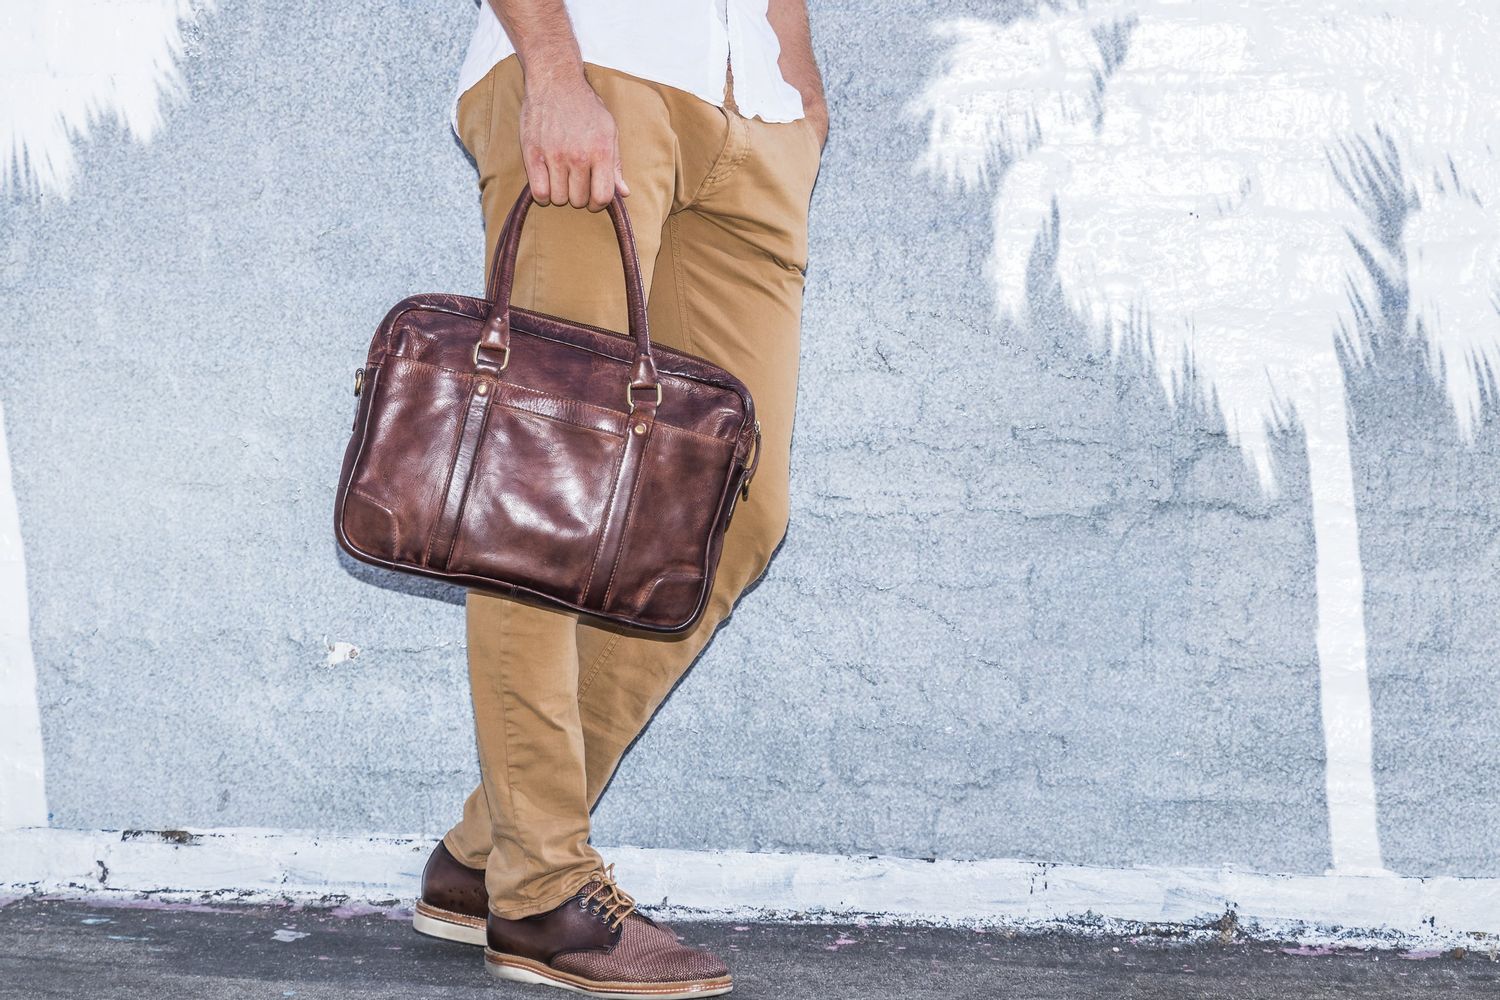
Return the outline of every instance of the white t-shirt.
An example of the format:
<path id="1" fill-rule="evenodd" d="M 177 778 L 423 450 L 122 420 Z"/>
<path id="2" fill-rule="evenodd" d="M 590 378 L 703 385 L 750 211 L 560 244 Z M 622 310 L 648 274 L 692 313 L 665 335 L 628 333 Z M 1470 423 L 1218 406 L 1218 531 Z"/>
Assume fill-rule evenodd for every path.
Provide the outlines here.
<path id="1" fill-rule="evenodd" d="M 769 122 L 790 122 L 804 117 L 800 93 L 783 78 L 778 63 L 780 44 L 767 18 L 767 0 L 564 0 L 584 60 L 688 92 L 716 106 L 723 106 L 726 66 L 732 60 L 735 102 L 742 114 Z M 452 114 L 456 129 L 457 98 L 482 79 L 496 64 L 516 51 L 487 0 L 480 0 L 478 21 L 460 73 Z"/>

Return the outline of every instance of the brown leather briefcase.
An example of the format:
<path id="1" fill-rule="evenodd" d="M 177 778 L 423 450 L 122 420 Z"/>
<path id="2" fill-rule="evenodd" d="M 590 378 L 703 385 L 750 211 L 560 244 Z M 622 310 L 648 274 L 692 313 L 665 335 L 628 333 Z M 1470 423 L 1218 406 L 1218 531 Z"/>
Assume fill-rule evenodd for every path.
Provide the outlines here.
<path id="1" fill-rule="evenodd" d="M 335 529 L 339 543 L 350 555 L 372 564 L 514 596 L 648 630 L 671 633 L 691 627 L 706 604 L 734 503 L 748 488 L 759 455 L 758 430 L 750 392 L 735 376 L 703 359 L 652 345 L 637 253 L 626 210 L 618 199 L 608 208 L 624 261 L 630 336 L 510 306 L 520 233 L 532 202 L 529 188 L 522 192 L 501 234 L 484 299 L 442 294 L 414 295 L 395 306 L 377 329 L 355 384 L 359 405 L 336 496 Z"/>

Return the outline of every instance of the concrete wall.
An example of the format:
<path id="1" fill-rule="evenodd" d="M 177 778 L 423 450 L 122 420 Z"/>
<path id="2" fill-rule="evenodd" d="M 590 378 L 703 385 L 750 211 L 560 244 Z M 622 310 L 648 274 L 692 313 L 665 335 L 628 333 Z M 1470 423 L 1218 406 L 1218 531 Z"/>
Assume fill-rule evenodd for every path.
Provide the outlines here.
<path id="1" fill-rule="evenodd" d="M 1280 492 L 1268 495 L 1215 414 L 1169 404 L 1147 363 L 1120 357 L 1043 299 L 1044 323 L 1000 323 L 984 267 L 992 240 L 989 192 L 958 193 L 912 170 L 927 145 L 926 123 L 906 110 L 946 50 L 928 24 L 964 12 L 1002 22 L 1016 11 L 1004 3 L 860 3 L 812 4 L 835 123 L 814 205 L 791 533 L 778 559 L 630 755 L 596 816 L 596 841 L 653 847 L 1046 860 L 1099 866 L 1239 864 L 1263 871 L 1319 873 L 1330 864 L 1307 452 L 1295 428 L 1272 441 Z M 349 833 L 442 833 L 476 779 L 459 594 L 361 568 L 338 554 L 329 528 L 332 493 L 352 411 L 351 380 L 376 321 L 407 292 L 480 289 L 481 225 L 471 165 L 445 125 L 451 86 L 473 18 L 468 0 L 377 5 L 256 0 L 206 14 L 188 33 L 184 93 L 147 146 L 106 124 L 80 147 L 72 197 L 10 191 L 0 217 L 1 389 L 24 547 L 51 824 L 76 828 L 249 826 Z M 1500 764 L 1500 674 L 1493 670 L 1500 436 L 1487 424 L 1465 445 L 1419 351 L 1392 350 L 1350 376 L 1355 485 L 1365 583 L 1377 801 L 1385 864 L 1403 874 L 1500 875 L 1500 802 L 1486 777 Z"/>

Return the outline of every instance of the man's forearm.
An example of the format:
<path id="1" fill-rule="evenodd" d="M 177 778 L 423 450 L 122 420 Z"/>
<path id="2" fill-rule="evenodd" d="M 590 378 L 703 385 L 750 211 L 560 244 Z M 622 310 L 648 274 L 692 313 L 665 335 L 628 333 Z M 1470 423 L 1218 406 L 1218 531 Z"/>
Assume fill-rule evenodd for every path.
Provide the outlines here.
<path id="1" fill-rule="evenodd" d="M 528 87 L 556 82 L 580 82 L 583 78 L 583 64 L 578 43 L 562 0 L 487 0 L 495 12 L 517 53 Z"/>
<path id="2" fill-rule="evenodd" d="M 813 51 L 806 0 L 769 0 L 767 16 L 780 44 L 779 66 L 784 78 L 801 93 L 805 115 L 826 126 L 827 113 L 822 81 Z"/>
<path id="3" fill-rule="evenodd" d="M 580 49 L 562 0 L 488 0 L 515 48 L 523 73 L 525 90 L 518 129 L 524 165 L 534 198 L 540 203 L 603 210 L 615 196 L 628 196 L 620 154 L 617 128 L 612 115 L 590 85 L 585 74 Z"/>

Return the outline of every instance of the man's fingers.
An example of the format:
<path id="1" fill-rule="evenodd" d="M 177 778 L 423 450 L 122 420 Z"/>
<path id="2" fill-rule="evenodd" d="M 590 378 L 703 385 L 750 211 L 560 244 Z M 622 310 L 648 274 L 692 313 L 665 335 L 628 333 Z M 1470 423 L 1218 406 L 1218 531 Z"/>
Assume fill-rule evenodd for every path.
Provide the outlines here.
<path id="1" fill-rule="evenodd" d="M 539 205 L 545 205 L 549 203 L 551 190 L 549 173 L 545 160 L 539 150 L 532 149 L 525 156 L 525 168 L 534 201 Z"/>
<path id="2" fill-rule="evenodd" d="M 562 206 L 569 203 L 570 172 L 565 164 L 561 163 L 555 157 L 548 160 L 549 180 L 549 196 L 548 203 L 554 206 Z"/>
<path id="3" fill-rule="evenodd" d="M 570 206 L 597 212 L 605 208 L 613 198 L 616 190 L 627 193 L 617 161 L 612 167 L 606 157 L 592 162 L 581 160 L 570 165 L 567 156 L 546 156 L 538 152 L 527 158 L 527 175 L 534 199 L 539 205 Z"/>
<path id="4" fill-rule="evenodd" d="M 614 143 L 613 168 L 613 175 L 612 179 L 616 193 L 621 197 L 628 197 L 629 191 L 624 179 L 623 166 L 618 140 Z"/>
<path id="5" fill-rule="evenodd" d="M 608 157 L 598 157 L 592 164 L 590 174 L 590 195 L 588 209 L 593 212 L 602 211 L 614 198 L 614 172 Z"/>
<path id="6" fill-rule="evenodd" d="M 588 161 L 583 158 L 570 163 L 568 175 L 568 183 L 566 199 L 568 204 L 575 208 L 584 208 L 588 207 L 590 196 L 590 173 Z"/>

